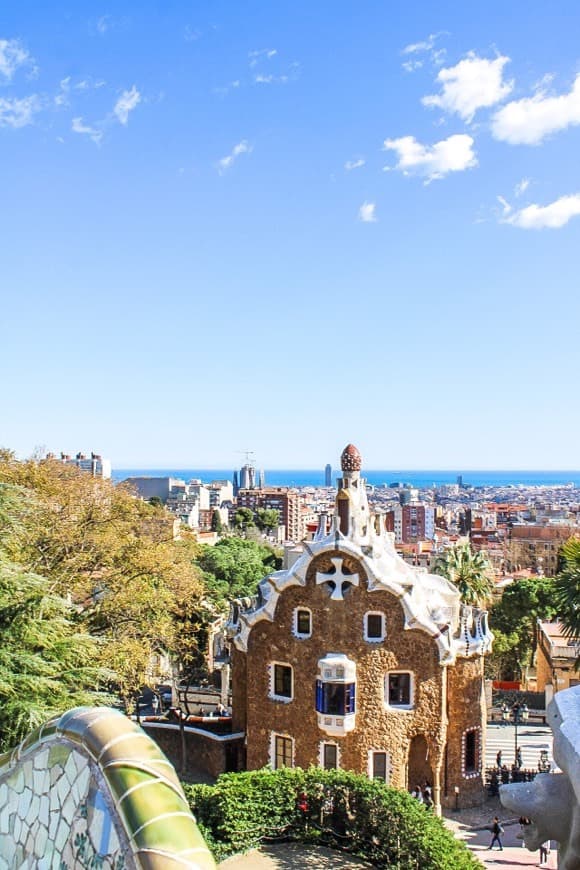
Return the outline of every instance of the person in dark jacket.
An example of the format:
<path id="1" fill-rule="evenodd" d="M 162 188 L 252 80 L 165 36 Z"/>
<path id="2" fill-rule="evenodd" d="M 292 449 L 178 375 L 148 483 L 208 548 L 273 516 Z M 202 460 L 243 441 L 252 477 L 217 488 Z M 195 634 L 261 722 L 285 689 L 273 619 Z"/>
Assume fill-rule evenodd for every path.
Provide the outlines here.
<path id="1" fill-rule="evenodd" d="M 493 820 L 492 827 L 491 825 L 492 839 L 490 845 L 489 850 L 493 850 L 494 844 L 497 842 L 499 850 L 503 850 L 503 848 L 500 837 L 504 834 L 504 830 L 499 821 L 499 819 L 496 815 Z"/>

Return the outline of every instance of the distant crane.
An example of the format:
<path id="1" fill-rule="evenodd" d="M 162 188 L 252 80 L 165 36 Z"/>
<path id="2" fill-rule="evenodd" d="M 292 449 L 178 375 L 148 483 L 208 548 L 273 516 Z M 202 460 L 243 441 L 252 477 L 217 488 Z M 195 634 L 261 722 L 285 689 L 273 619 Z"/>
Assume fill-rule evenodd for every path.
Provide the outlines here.
<path id="1" fill-rule="evenodd" d="M 245 455 L 246 465 L 255 465 L 255 460 L 250 457 L 255 456 L 255 452 L 251 450 L 240 450 L 235 452 Z"/>

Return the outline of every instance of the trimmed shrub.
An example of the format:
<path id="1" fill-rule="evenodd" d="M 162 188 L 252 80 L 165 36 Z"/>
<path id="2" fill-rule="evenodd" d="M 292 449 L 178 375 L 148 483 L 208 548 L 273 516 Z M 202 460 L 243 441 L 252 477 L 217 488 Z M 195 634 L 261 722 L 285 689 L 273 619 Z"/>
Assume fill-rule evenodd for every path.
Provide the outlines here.
<path id="1" fill-rule="evenodd" d="M 217 860 L 248 850 L 266 840 L 293 840 L 340 849 L 367 860 L 377 867 L 394 867 L 400 870 L 474 870 L 482 866 L 472 855 L 464 844 L 454 838 L 439 818 L 405 792 L 388 787 L 379 781 L 342 770 L 285 768 L 276 771 L 266 770 L 222 775 L 214 786 L 184 785 L 191 808 L 205 837 Z"/>

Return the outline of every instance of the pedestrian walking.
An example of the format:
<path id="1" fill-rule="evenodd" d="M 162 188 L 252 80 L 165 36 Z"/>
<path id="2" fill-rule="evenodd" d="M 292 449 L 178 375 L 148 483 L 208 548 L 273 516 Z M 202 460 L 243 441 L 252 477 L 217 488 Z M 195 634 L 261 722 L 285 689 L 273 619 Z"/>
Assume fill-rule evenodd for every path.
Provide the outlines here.
<path id="1" fill-rule="evenodd" d="M 540 860 L 539 867 L 546 866 L 548 858 L 548 854 L 550 853 L 550 839 L 540 845 L 539 850 Z"/>
<path id="2" fill-rule="evenodd" d="M 496 766 L 501 769 L 502 765 L 502 750 L 499 750 L 496 756 Z"/>
<path id="3" fill-rule="evenodd" d="M 518 747 L 516 754 L 516 759 L 515 761 L 517 769 L 520 770 L 523 766 L 523 762 L 522 751 L 520 747 Z"/>
<path id="4" fill-rule="evenodd" d="M 491 827 L 492 837 L 491 844 L 490 842 L 489 850 L 493 850 L 494 844 L 497 842 L 499 849 L 503 851 L 502 843 L 500 839 L 504 832 L 502 825 L 500 824 L 499 817 L 495 816 Z"/>

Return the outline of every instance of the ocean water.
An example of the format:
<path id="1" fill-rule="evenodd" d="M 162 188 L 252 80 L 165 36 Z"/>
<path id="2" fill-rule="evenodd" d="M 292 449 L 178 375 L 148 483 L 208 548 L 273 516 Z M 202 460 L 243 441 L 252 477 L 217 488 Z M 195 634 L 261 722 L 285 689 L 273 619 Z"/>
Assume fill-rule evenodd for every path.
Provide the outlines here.
<path id="1" fill-rule="evenodd" d="M 363 475 L 369 484 L 377 486 L 393 482 L 406 483 L 419 488 L 425 488 L 448 483 L 456 483 L 458 475 L 462 475 L 464 485 L 471 486 L 555 486 L 573 483 L 576 487 L 580 487 L 580 471 L 576 470 L 565 471 L 509 470 L 498 471 L 464 470 L 451 471 L 447 470 L 363 470 Z M 229 469 L 114 469 L 112 476 L 116 482 L 132 476 L 170 476 L 187 480 L 197 478 L 205 482 L 217 479 L 233 479 L 233 469 Z M 319 487 L 324 485 L 324 470 L 303 470 L 265 469 L 265 481 L 267 486 L 306 486 Z M 340 469 L 333 469 L 332 476 L 333 484 L 340 473 Z"/>

